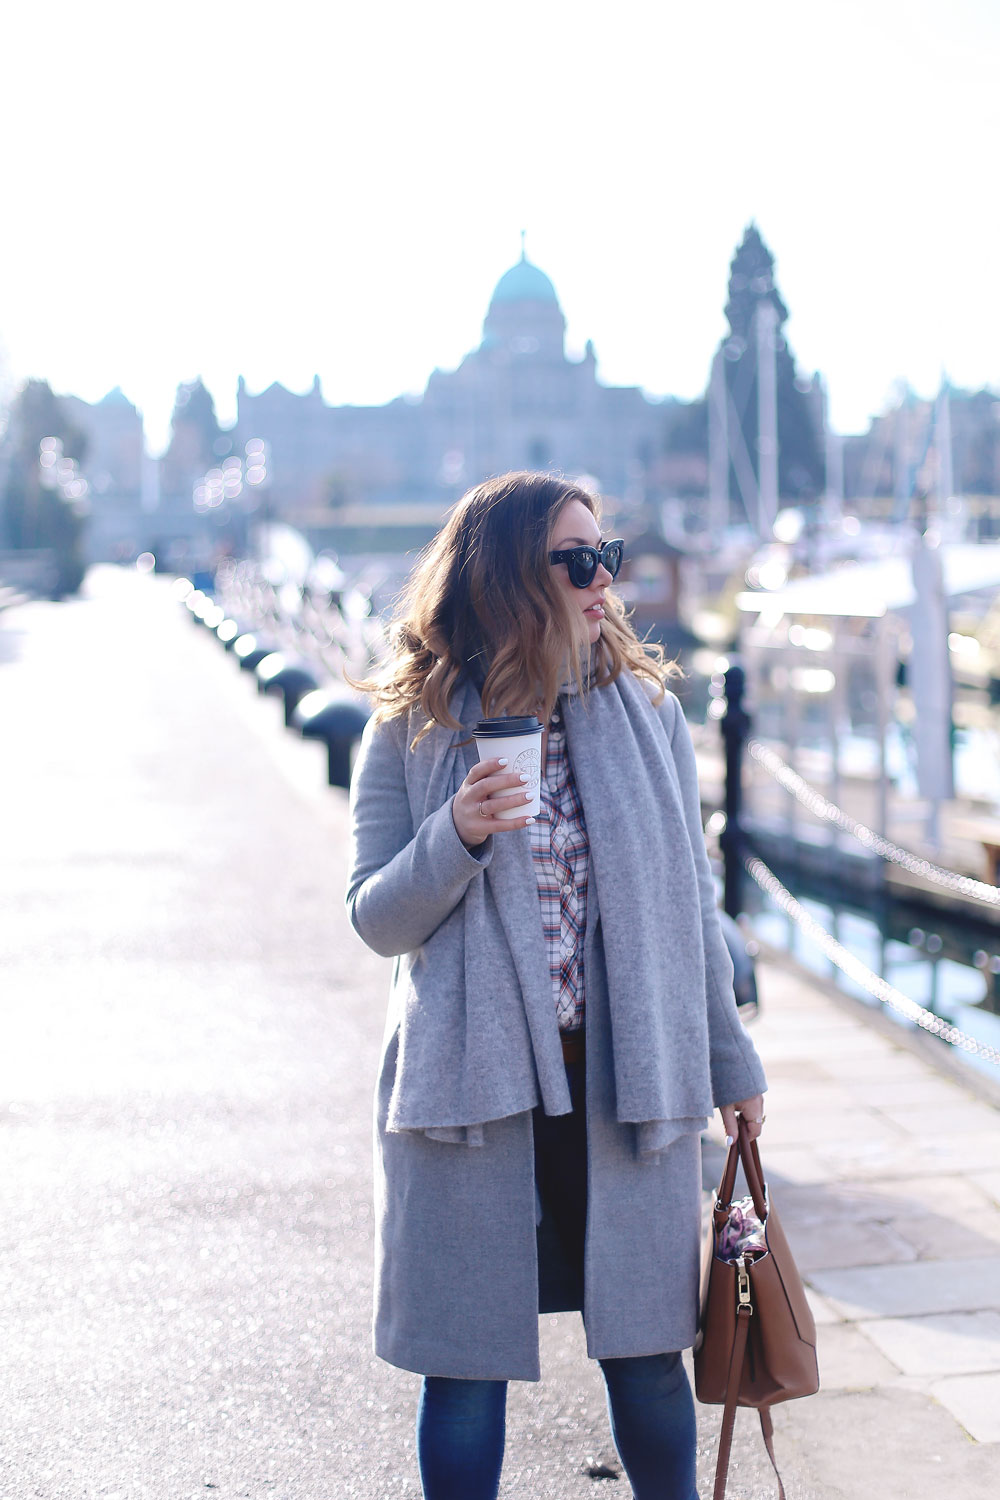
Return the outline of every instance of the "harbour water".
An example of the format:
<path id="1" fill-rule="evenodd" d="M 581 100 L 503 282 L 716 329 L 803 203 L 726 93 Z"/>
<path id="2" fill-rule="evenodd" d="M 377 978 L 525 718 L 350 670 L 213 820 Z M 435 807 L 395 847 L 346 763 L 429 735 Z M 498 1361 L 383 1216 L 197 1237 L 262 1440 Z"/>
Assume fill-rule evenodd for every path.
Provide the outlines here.
<path id="1" fill-rule="evenodd" d="M 849 899 L 848 894 L 807 883 L 800 872 L 793 877 L 785 872 L 784 880 L 807 913 L 872 971 L 910 999 L 978 1041 L 1000 1049 L 1000 926 L 951 921 L 893 903 Z M 771 948 L 788 953 L 811 972 L 867 1004 L 879 1008 L 880 1001 L 837 966 L 805 932 L 765 894 L 749 881 L 746 902 L 755 937 Z M 955 1055 L 1000 1083 L 1000 1067 L 955 1048 Z M 885 1010 L 903 1028 L 914 1029 L 913 1023 Z"/>

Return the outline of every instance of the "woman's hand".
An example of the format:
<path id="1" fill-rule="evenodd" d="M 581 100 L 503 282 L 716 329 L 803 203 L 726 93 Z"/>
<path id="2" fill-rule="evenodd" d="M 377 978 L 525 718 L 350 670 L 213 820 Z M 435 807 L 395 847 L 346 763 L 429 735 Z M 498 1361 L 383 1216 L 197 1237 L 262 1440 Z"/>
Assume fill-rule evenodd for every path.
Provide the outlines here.
<path id="1" fill-rule="evenodd" d="M 762 1094 L 725 1106 L 720 1106 L 720 1111 L 728 1142 L 735 1140 L 738 1134 L 737 1115 L 742 1116 L 747 1123 L 750 1139 L 755 1140 L 760 1136 L 764 1118 L 764 1102 Z"/>
<path id="2" fill-rule="evenodd" d="M 505 770 L 507 760 L 493 757 L 474 766 L 460 786 L 452 802 L 452 816 L 457 831 L 464 844 L 470 848 L 478 846 L 490 835 L 524 828 L 535 819 L 529 816 L 499 819 L 496 814 L 534 800 L 533 794 L 524 791 L 527 776 Z"/>

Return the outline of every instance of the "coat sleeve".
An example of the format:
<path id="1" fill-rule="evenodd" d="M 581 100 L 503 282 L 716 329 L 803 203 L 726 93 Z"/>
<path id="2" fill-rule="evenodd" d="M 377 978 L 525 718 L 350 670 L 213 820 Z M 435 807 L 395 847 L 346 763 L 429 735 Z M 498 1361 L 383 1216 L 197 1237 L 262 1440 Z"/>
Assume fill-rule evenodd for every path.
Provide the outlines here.
<path id="1" fill-rule="evenodd" d="M 679 702 L 669 693 L 660 712 L 667 728 L 679 779 L 685 818 L 697 876 L 706 965 L 706 989 L 713 1098 L 717 1106 L 752 1097 L 766 1088 L 766 1079 L 758 1055 L 738 1015 L 733 987 L 733 966 L 719 921 L 715 888 L 704 840 L 695 754 L 689 730 Z"/>
<path id="2" fill-rule="evenodd" d="M 381 956 L 396 956 L 418 949 L 460 903 L 470 881 L 481 876 L 492 857 L 492 835 L 472 853 L 463 844 L 453 823 L 451 797 L 414 828 L 404 773 L 404 757 L 407 753 L 407 725 L 401 720 L 367 725 L 351 782 L 351 863 L 346 900 L 351 923 L 365 943 Z"/>

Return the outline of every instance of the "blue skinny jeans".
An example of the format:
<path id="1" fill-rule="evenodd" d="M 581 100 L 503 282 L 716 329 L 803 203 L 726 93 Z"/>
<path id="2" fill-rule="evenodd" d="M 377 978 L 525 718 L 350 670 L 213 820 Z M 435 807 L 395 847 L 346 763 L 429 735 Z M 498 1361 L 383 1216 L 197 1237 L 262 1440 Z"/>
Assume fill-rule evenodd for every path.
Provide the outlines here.
<path id="1" fill-rule="evenodd" d="M 698 1500 L 695 1475 L 696 1429 L 693 1399 L 679 1353 L 601 1360 L 614 1441 L 636 1500 Z M 417 1451 L 424 1500 L 497 1500 L 504 1450 L 507 1382 L 424 1377 L 417 1418 Z"/>
<path id="2" fill-rule="evenodd" d="M 696 1431 L 694 1404 L 680 1353 L 600 1360 L 607 1392 L 612 1434 L 636 1500 L 698 1500 L 695 1475 Z M 496 1500 L 504 1453 L 507 1382 L 424 1377 L 418 1411 L 417 1450 L 424 1500 Z M 581 1061 L 566 1067 L 573 1109 L 569 1115 L 548 1117 L 536 1109 L 534 1124 L 536 1178 L 546 1214 L 550 1217 L 582 1296 L 587 1202 L 587 1165 L 585 1067 Z"/>

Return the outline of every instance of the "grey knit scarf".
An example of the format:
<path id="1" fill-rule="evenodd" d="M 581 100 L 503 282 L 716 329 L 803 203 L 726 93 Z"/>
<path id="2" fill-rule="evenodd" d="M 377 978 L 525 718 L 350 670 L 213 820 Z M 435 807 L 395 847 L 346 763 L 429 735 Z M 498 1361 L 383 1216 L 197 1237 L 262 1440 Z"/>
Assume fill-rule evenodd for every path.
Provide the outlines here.
<path id="1" fill-rule="evenodd" d="M 591 898 L 598 902 L 608 982 L 618 1121 L 636 1125 L 639 1154 L 652 1154 L 700 1125 L 713 1108 L 710 1089 L 705 965 L 698 886 L 679 778 L 663 722 L 639 681 L 625 672 L 614 684 L 563 699 L 569 752 L 586 819 L 591 855 Z M 388 1125 L 391 1130 L 418 1129 L 439 1140 L 481 1145 L 483 1124 L 542 1104 L 548 1114 L 570 1110 L 527 831 L 497 837 L 483 878 L 471 881 L 461 904 L 465 986 L 447 1005 L 421 1015 L 420 1035 L 403 1044 Z M 432 731 L 418 747 L 415 784 L 424 783 L 426 817 L 452 796 L 476 759 L 475 746 L 461 743 L 481 712 L 478 691 L 466 683 L 451 705 L 465 732 Z M 434 1058 L 454 1054 L 456 1027 L 463 1040 L 461 1067 L 447 1071 L 434 1067 Z M 417 982 L 421 955 L 412 962 Z"/>

